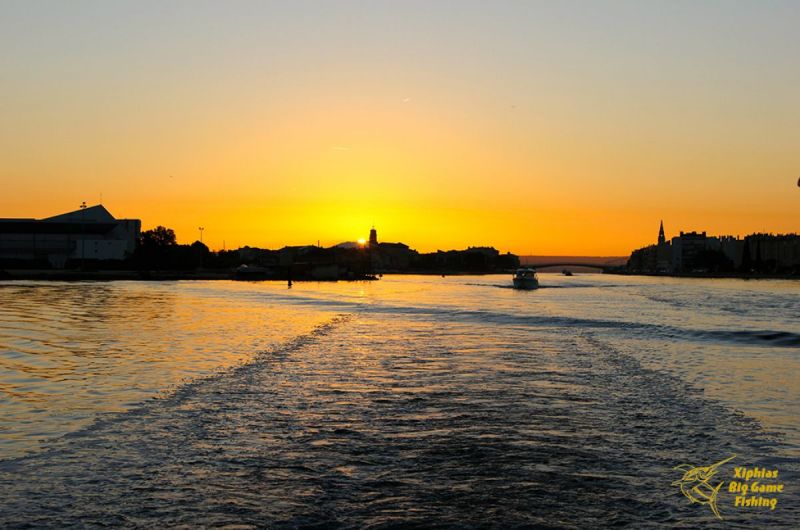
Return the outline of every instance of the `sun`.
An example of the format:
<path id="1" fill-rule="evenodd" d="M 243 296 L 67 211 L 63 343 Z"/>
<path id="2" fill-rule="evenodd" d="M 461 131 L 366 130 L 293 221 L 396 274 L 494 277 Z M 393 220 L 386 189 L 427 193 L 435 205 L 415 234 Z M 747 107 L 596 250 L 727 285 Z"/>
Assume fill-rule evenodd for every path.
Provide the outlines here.
<path id="1" fill-rule="evenodd" d="M 357 242 L 360 246 L 364 246 L 366 244 L 366 240 L 363 238 L 361 238 L 357 240 Z"/>

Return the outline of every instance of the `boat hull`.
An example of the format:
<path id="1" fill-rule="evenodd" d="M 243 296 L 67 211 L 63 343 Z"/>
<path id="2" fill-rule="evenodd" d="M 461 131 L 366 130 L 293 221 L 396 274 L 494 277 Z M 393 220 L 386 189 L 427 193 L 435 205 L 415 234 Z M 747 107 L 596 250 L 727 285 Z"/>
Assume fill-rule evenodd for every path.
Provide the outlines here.
<path id="1" fill-rule="evenodd" d="M 530 290 L 537 289 L 539 286 L 538 280 L 534 278 L 513 278 L 513 287 L 516 289 L 526 290 Z"/>

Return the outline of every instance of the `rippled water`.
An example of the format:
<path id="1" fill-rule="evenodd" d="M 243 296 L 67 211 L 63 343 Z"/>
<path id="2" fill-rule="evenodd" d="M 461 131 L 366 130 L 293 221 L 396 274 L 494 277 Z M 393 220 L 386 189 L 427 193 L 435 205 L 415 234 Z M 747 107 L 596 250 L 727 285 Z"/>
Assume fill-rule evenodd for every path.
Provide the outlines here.
<path id="1" fill-rule="evenodd" d="M 724 526 L 792 526 L 798 519 L 800 435 L 800 286 L 797 282 L 542 275 L 543 289 L 529 293 L 508 289 L 508 277 L 387 277 L 371 283 L 298 283 L 289 291 L 283 284 L 222 282 L 0 283 L 0 489 L 2 526 L 121 526 L 372 527 L 411 526 L 692 527 L 717 523 L 708 507 L 690 503 L 672 483 L 681 475 L 671 468 L 679 464 L 707 465 L 735 453 L 739 465 L 779 468 L 786 487 L 775 510 L 733 508 L 731 492 L 719 494 Z"/>

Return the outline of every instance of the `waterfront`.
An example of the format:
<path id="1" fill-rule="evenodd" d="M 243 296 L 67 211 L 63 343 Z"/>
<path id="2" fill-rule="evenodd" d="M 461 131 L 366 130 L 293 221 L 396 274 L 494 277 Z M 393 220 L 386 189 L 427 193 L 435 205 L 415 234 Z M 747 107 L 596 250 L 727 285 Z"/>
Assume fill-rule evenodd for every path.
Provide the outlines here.
<path id="1" fill-rule="evenodd" d="M 283 283 L 191 282 L 123 282 L 89 283 L 0 282 L 1 448 L 2 525 L 29 522 L 36 526 L 225 524 L 360 527 L 398 524 L 585 527 L 592 524 L 695 526 L 715 520 L 708 508 L 690 505 L 673 485 L 675 465 L 686 462 L 704 466 L 735 452 L 741 464 L 779 467 L 789 490 L 774 511 L 734 511 L 727 499 L 719 504 L 728 525 L 789 525 L 797 516 L 800 395 L 800 328 L 800 285 L 796 282 L 583 275 L 542 275 L 542 290 L 514 292 L 508 276 L 438 277 L 388 276 L 378 282 L 298 283 L 289 291 Z"/>

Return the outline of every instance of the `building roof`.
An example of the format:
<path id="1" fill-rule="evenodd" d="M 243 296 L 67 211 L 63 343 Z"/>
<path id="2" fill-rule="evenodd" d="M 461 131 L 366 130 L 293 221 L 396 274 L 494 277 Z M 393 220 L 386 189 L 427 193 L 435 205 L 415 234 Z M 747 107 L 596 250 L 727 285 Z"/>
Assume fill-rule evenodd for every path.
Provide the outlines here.
<path id="1" fill-rule="evenodd" d="M 112 214 L 102 205 L 99 204 L 66 213 L 42 219 L 43 222 L 52 222 L 103 223 L 112 223 L 116 221 Z"/>
<path id="2" fill-rule="evenodd" d="M 89 207 L 42 219 L 22 218 L 0 218 L 0 233 L 97 233 L 104 233 L 114 228 L 119 222 L 102 204 Z M 139 220 L 126 220 L 139 222 Z"/>
<path id="3" fill-rule="evenodd" d="M 378 243 L 379 248 L 390 248 L 409 249 L 409 246 L 403 243 L 397 242 L 380 242 L 382 243 Z"/>

